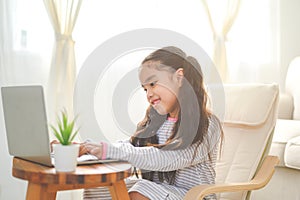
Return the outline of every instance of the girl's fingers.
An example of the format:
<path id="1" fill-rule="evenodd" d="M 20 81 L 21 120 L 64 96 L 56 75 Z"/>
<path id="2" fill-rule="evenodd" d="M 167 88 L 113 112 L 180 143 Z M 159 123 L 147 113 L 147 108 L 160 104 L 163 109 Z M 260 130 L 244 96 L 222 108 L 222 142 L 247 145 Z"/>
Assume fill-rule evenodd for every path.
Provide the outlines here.
<path id="1" fill-rule="evenodd" d="M 83 144 L 80 144 L 79 152 L 79 156 L 83 155 L 89 152 L 87 150 L 86 148 Z"/>
<path id="2" fill-rule="evenodd" d="M 102 156 L 102 146 L 101 144 L 93 143 L 84 143 L 84 146 L 87 152 L 88 153 L 89 153 L 98 157 L 99 158 L 103 157 Z"/>

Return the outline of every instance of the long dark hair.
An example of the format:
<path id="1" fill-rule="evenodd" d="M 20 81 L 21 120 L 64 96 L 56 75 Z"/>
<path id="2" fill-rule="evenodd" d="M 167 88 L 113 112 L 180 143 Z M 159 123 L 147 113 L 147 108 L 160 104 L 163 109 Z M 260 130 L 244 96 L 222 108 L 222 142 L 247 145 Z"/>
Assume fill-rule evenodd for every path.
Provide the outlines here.
<path id="1" fill-rule="evenodd" d="M 204 139 L 208 131 L 209 121 L 211 114 L 207 108 L 208 95 L 205 89 L 202 71 L 200 65 L 195 58 L 188 56 L 180 49 L 173 46 L 169 46 L 157 50 L 152 53 L 143 60 L 142 63 L 143 64 L 149 61 L 156 61 L 161 63 L 154 68 L 157 70 L 167 70 L 173 73 L 180 68 L 183 68 L 184 78 L 177 98 L 180 106 L 180 111 L 177 122 L 175 124 L 171 135 L 168 139 L 165 144 L 158 144 L 158 140 L 156 133 L 167 118 L 167 115 L 161 115 L 156 112 L 154 108 L 150 105 L 147 110 L 144 118 L 137 126 L 137 130 L 130 140 L 133 145 L 138 147 L 147 146 L 153 146 L 167 150 L 182 149 L 188 147 L 189 145 L 197 143 L 198 147 Z M 175 180 L 176 171 L 171 171 L 169 172 L 158 172 L 159 181 L 167 180 L 170 184 L 173 184 Z M 142 172 L 142 177 L 149 180 L 153 180 L 153 171 Z M 193 157 L 195 157 L 197 148 L 196 149 Z"/>

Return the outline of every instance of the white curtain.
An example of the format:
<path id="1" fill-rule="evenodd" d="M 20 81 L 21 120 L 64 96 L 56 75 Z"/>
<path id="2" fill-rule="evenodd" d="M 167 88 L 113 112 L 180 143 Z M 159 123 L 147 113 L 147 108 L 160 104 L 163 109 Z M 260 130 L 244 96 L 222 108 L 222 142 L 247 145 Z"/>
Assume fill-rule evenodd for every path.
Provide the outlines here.
<path id="1" fill-rule="evenodd" d="M 72 37 L 72 33 L 78 16 L 82 1 L 83 0 L 43 0 L 53 28 L 55 33 L 55 38 L 56 40 L 54 45 L 49 78 L 47 96 L 48 115 L 50 123 L 54 123 L 56 116 L 62 109 L 66 109 L 71 117 L 73 114 L 73 97 L 76 74 L 76 70 L 74 46 L 74 42 Z M 58 193 L 57 199 L 82 199 L 82 190 L 76 190 L 74 191 L 66 191 Z"/>
<path id="2" fill-rule="evenodd" d="M 73 96 L 76 73 L 75 57 L 74 50 L 74 42 L 72 38 L 72 34 L 76 21 L 79 11 L 81 6 L 82 0 L 43 0 L 55 33 L 56 42 L 53 50 L 53 54 L 50 74 L 48 86 L 48 103 L 50 115 L 50 121 L 53 121 L 55 117 L 54 116 L 64 108 L 68 111 L 70 115 L 73 115 Z"/>
<path id="3" fill-rule="evenodd" d="M 15 8 L 15 1 L 1 1 L 0 2 L 0 87 L 9 84 L 12 77 L 9 72 L 15 67 L 12 65 L 13 55 L 13 50 L 12 46 L 13 38 L 12 22 L 14 18 L 13 15 Z M 17 184 L 11 175 L 12 161 L 12 157 L 8 153 L 6 137 L 3 115 L 1 92 L 0 90 L 0 150 L 1 154 L 0 159 L 1 166 L 0 175 L 0 199 L 22 199 L 26 185 L 25 181 L 22 186 L 21 183 Z M 11 188 L 13 188 L 20 192 L 12 192 Z"/>
<path id="4" fill-rule="evenodd" d="M 10 79 L 11 81 L 13 78 L 8 76 L 10 76 L 9 69 L 11 70 L 15 67 L 12 65 L 13 57 L 12 59 L 13 53 L 13 29 L 12 31 L 13 12 L 15 9 L 15 1 L 0 1 L 0 33 L 0 85 L 7 84 L 8 84 Z"/>
<path id="5" fill-rule="evenodd" d="M 226 45 L 227 35 L 231 28 L 238 14 L 239 9 L 241 0 L 202 0 L 204 7 L 208 17 L 211 29 L 213 33 L 214 43 L 214 47 L 213 60 L 218 70 L 223 82 L 227 82 L 228 80 L 227 55 L 226 57 Z"/>

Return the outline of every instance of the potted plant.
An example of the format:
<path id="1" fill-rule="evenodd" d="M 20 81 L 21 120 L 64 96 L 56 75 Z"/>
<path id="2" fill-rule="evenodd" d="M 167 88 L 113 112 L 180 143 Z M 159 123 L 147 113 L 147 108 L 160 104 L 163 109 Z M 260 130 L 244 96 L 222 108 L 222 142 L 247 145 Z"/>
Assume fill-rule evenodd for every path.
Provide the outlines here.
<path id="1" fill-rule="evenodd" d="M 68 115 L 66 110 L 62 110 L 64 111 L 61 111 L 61 117 L 57 116 L 57 128 L 52 125 L 51 126 L 53 132 L 55 136 L 59 142 L 59 144 L 53 144 L 54 158 L 54 164 L 56 171 L 61 172 L 70 172 L 75 171 L 77 164 L 77 159 L 79 152 L 79 144 L 76 144 L 72 142 L 77 134 L 79 130 L 74 130 L 74 129 L 76 118 L 72 120 L 69 119 Z"/>

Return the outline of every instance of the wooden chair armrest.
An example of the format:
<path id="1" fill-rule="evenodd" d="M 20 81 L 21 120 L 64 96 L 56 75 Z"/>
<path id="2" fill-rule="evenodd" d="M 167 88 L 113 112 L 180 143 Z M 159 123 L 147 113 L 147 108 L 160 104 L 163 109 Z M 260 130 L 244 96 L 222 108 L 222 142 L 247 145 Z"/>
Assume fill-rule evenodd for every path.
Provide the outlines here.
<path id="1" fill-rule="evenodd" d="M 185 195 L 184 200 L 201 200 L 206 196 L 210 194 L 217 193 L 227 192 L 231 192 L 246 191 L 255 190 L 259 189 L 263 187 L 269 182 L 275 171 L 275 167 L 279 162 L 279 158 L 276 156 L 267 156 L 263 162 L 259 170 L 255 176 L 250 182 L 240 183 L 226 183 L 222 184 L 204 185 L 199 185 L 194 187 Z"/>

